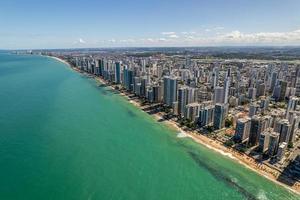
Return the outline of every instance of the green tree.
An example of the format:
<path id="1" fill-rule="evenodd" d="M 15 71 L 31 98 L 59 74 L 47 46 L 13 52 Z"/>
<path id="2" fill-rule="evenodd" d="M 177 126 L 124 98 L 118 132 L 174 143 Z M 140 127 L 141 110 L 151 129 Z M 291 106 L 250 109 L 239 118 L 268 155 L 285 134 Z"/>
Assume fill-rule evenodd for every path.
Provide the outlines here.
<path id="1" fill-rule="evenodd" d="M 289 149 L 290 147 L 290 149 L 294 147 L 293 143 L 291 142 L 289 142 L 288 147 Z"/>
<path id="2" fill-rule="evenodd" d="M 225 122 L 225 126 L 228 127 L 232 127 L 233 125 L 233 119 L 231 118 L 226 118 Z"/>

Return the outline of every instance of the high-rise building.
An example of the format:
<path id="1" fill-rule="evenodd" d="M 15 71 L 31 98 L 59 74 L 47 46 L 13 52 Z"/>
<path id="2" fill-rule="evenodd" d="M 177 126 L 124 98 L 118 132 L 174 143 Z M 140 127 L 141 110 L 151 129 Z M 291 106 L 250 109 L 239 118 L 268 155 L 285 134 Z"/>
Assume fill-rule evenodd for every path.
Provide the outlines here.
<path id="1" fill-rule="evenodd" d="M 200 105 L 199 103 L 191 103 L 187 105 L 186 106 L 184 115 L 185 119 L 188 119 L 193 122 L 197 121 L 198 117 L 199 117 L 199 113 Z"/>
<path id="2" fill-rule="evenodd" d="M 272 157 L 273 156 L 276 154 L 277 154 L 278 146 L 279 137 L 279 133 L 273 132 L 271 134 L 270 132 L 269 139 L 269 144 L 268 151 L 268 155 Z"/>
<path id="3" fill-rule="evenodd" d="M 257 97 L 264 96 L 265 96 L 265 90 L 266 86 L 265 83 L 260 83 L 259 85 L 258 83 L 256 90 L 257 88 L 256 92 L 257 90 L 256 95 Z"/>
<path id="4" fill-rule="evenodd" d="M 262 119 L 260 116 L 259 116 L 256 115 L 251 118 L 251 125 L 249 138 L 248 145 L 253 146 L 257 145 L 258 141 L 259 141 L 259 137 L 261 132 L 264 131 L 264 127 Z"/>
<path id="5" fill-rule="evenodd" d="M 156 85 L 152 87 L 153 93 L 153 102 L 156 103 L 160 103 L 162 100 L 162 90 L 161 86 L 157 85 Z"/>
<path id="6" fill-rule="evenodd" d="M 144 97 L 146 96 L 146 89 L 148 85 L 147 77 L 143 76 L 141 79 L 141 96 Z"/>
<path id="7" fill-rule="evenodd" d="M 116 62 L 115 65 L 115 82 L 118 84 L 122 83 L 121 82 L 121 67 L 120 62 Z"/>
<path id="8" fill-rule="evenodd" d="M 287 148 L 287 143 L 285 142 L 281 142 L 283 143 L 279 143 L 277 154 L 277 156 L 276 156 L 278 161 L 281 161 L 283 158 L 285 154 L 285 152 Z"/>
<path id="9" fill-rule="evenodd" d="M 251 123 L 251 119 L 248 117 L 243 117 L 245 118 L 240 118 L 237 120 L 235 134 L 234 139 L 239 142 L 244 142 L 249 138 Z"/>
<path id="10" fill-rule="evenodd" d="M 264 97 L 261 97 L 260 103 L 260 107 L 263 113 L 265 111 L 269 108 L 269 101 L 270 103 L 269 97 L 268 97 L 262 96 Z"/>
<path id="11" fill-rule="evenodd" d="M 146 92 L 147 95 L 146 96 L 147 100 L 151 103 L 155 102 L 154 101 L 153 91 L 152 88 L 147 87 Z"/>
<path id="12" fill-rule="evenodd" d="M 300 77 L 298 77 L 300 76 L 296 77 L 296 82 L 295 86 L 296 90 L 295 95 L 298 97 L 300 97 Z"/>
<path id="13" fill-rule="evenodd" d="M 179 87 L 178 94 L 178 114 L 184 115 L 186 105 L 192 103 L 196 101 L 196 88 L 194 88 L 185 86 L 180 88 Z"/>
<path id="14" fill-rule="evenodd" d="M 283 101 L 285 98 L 285 96 L 287 88 L 287 82 L 282 80 L 280 80 L 278 79 L 274 88 L 273 93 L 273 97 L 274 97 L 276 101 Z"/>
<path id="15" fill-rule="evenodd" d="M 279 101 L 281 101 L 285 100 L 285 96 L 288 84 L 287 81 L 280 81 L 280 94 Z"/>
<path id="16" fill-rule="evenodd" d="M 95 73 L 93 73 L 97 76 L 101 75 L 100 74 L 100 69 L 99 62 L 97 59 L 95 62 Z"/>
<path id="17" fill-rule="evenodd" d="M 134 77 L 133 82 L 133 90 L 136 95 L 140 96 L 141 94 L 141 84 L 140 77 Z"/>
<path id="18" fill-rule="evenodd" d="M 207 106 L 200 108 L 199 114 L 198 123 L 200 127 L 206 126 L 212 123 L 214 118 L 214 106 L 212 105 L 208 105 L 210 106 Z"/>
<path id="19" fill-rule="evenodd" d="M 289 143 L 294 143 L 295 141 L 295 137 L 296 133 L 298 130 L 299 129 L 300 117 L 298 113 L 297 114 L 291 111 L 290 112 L 289 117 L 288 119 L 291 125 L 291 127 L 289 139 Z"/>
<path id="20" fill-rule="evenodd" d="M 257 114 L 259 106 L 259 105 L 255 103 L 251 103 L 249 106 L 249 117 L 252 117 Z"/>
<path id="21" fill-rule="evenodd" d="M 215 87 L 214 92 L 214 102 L 217 103 L 222 104 L 224 101 L 224 88 L 222 87 Z"/>
<path id="22" fill-rule="evenodd" d="M 178 89 L 178 114 L 182 116 L 184 115 L 184 111 L 186 104 L 187 106 L 185 95 L 185 87 L 182 87 Z"/>
<path id="23" fill-rule="evenodd" d="M 295 111 L 297 106 L 299 102 L 299 98 L 297 97 L 292 96 L 292 97 L 289 98 L 289 100 L 286 111 L 286 117 L 288 117 L 290 111 Z"/>
<path id="24" fill-rule="evenodd" d="M 228 75 L 227 73 L 227 77 L 225 80 L 224 85 L 224 94 L 223 101 L 224 99 L 223 103 L 226 104 L 228 103 L 229 94 L 229 90 L 231 82 L 231 77 L 229 75 L 230 73 L 230 69 L 229 72 L 227 70 Z"/>
<path id="25" fill-rule="evenodd" d="M 255 100 L 256 98 L 256 91 L 257 93 L 256 88 L 251 87 L 251 88 L 248 89 L 248 98 L 251 100 Z"/>
<path id="26" fill-rule="evenodd" d="M 271 130 L 273 129 L 268 129 L 264 131 L 260 134 L 259 141 L 259 150 L 264 153 L 265 152 L 268 150 L 269 145 L 270 133 L 274 132 Z"/>
<path id="27" fill-rule="evenodd" d="M 216 63 L 214 69 L 213 67 L 212 80 L 212 84 L 213 88 L 217 87 L 218 86 L 219 74 L 219 67 Z"/>
<path id="28" fill-rule="evenodd" d="M 220 129 L 224 127 L 225 125 L 225 119 L 228 107 L 228 105 L 224 104 L 217 104 L 215 105 L 214 114 L 214 120 L 213 125 L 215 129 Z"/>
<path id="29" fill-rule="evenodd" d="M 177 87 L 178 83 L 177 82 L 177 78 L 175 77 L 165 76 L 164 79 L 164 103 L 169 106 L 171 107 L 173 103 L 177 101 Z"/>
<path id="30" fill-rule="evenodd" d="M 99 75 L 101 76 L 105 75 L 103 74 L 104 70 L 104 60 L 103 59 L 99 59 L 98 61 L 99 71 Z"/>
<path id="31" fill-rule="evenodd" d="M 275 85 L 277 81 L 277 79 L 278 73 L 276 72 L 272 72 L 271 76 L 270 91 L 271 92 L 273 92 Z"/>
<path id="32" fill-rule="evenodd" d="M 287 119 L 281 119 L 276 122 L 275 121 L 274 131 L 280 134 L 279 140 L 280 144 L 282 142 L 289 142 L 290 137 L 291 125 Z"/>
<path id="33" fill-rule="evenodd" d="M 134 75 L 134 71 L 130 69 L 125 68 L 124 71 L 124 85 L 126 89 L 126 90 L 131 91 L 133 90 L 133 85 Z"/>

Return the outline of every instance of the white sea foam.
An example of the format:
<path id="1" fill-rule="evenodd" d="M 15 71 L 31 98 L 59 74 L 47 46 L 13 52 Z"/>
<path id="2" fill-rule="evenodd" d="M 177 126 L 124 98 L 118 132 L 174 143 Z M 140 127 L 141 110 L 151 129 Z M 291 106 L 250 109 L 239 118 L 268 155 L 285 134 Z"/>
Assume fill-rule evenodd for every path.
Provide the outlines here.
<path id="1" fill-rule="evenodd" d="M 231 177 L 231 181 L 235 183 L 238 183 L 238 179 L 234 177 Z"/>
<path id="2" fill-rule="evenodd" d="M 186 133 L 181 131 L 181 133 L 180 131 L 177 135 L 178 138 L 183 138 L 187 137 L 187 134 Z"/>
<path id="3" fill-rule="evenodd" d="M 268 199 L 264 191 L 263 190 L 259 190 L 258 197 L 259 200 L 268 200 Z"/>
<path id="4" fill-rule="evenodd" d="M 231 158 L 231 159 L 235 159 L 236 161 L 236 158 L 230 153 L 225 152 L 221 150 L 216 149 L 216 151 L 217 151 L 223 155 Z"/>

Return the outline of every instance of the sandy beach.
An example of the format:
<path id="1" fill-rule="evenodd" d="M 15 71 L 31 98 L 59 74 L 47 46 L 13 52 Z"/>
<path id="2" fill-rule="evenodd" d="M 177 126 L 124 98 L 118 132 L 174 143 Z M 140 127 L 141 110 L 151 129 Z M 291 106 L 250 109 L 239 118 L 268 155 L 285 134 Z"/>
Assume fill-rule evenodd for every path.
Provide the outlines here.
<path id="1" fill-rule="evenodd" d="M 67 65 L 71 67 L 71 65 L 66 61 L 60 58 L 53 56 L 45 56 L 51 58 L 52 58 Z"/>
<path id="2" fill-rule="evenodd" d="M 291 187 L 280 182 L 276 180 L 280 174 L 278 171 L 264 164 L 258 163 L 251 157 L 234 150 L 226 147 L 221 143 L 215 140 L 213 140 L 205 136 L 192 131 L 186 131 L 181 128 L 175 121 L 169 120 L 165 120 L 162 122 L 170 128 L 177 131 L 179 133 L 184 137 L 184 136 L 188 137 L 192 139 L 196 142 L 223 155 L 228 157 L 260 175 L 265 177 L 270 180 L 300 195 L 300 184 L 298 181 Z M 120 93 L 120 95 L 125 97 L 132 104 L 140 109 L 144 108 L 139 100 L 133 100 L 128 97 L 126 93 Z M 62 59 L 55 57 L 51 56 L 51 58 L 55 59 L 69 66 L 73 69 L 78 72 L 82 72 L 77 68 L 72 67 L 69 63 Z M 157 121 L 161 120 L 164 113 L 157 113 L 152 115 Z M 106 84 L 106 81 L 100 77 L 94 76 L 95 80 L 103 84 Z M 116 88 L 109 86 L 113 91 Z"/>

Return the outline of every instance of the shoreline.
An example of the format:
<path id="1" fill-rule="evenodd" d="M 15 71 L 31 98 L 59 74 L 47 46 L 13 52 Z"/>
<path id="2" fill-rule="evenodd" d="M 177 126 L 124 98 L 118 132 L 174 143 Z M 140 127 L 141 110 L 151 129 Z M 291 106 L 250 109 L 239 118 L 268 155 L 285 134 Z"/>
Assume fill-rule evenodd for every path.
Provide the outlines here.
<path id="1" fill-rule="evenodd" d="M 192 131 L 187 131 L 182 129 L 175 121 L 170 120 L 166 120 L 158 123 L 162 123 L 168 127 L 181 133 L 186 137 L 191 139 L 195 142 L 204 146 L 222 155 L 227 157 L 249 169 L 261 176 L 273 182 L 298 195 L 300 195 L 300 183 L 298 182 L 294 186 L 289 186 L 277 180 L 277 179 L 280 174 L 274 169 L 264 164 L 259 164 L 251 157 L 229 148 L 224 146 L 222 143 Z M 139 100 L 134 100 L 130 99 L 126 93 L 120 92 L 120 96 L 125 97 L 128 101 L 130 103 L 141 110 L 144 109 Z M 75 71 L 80 73 L 84 73 L 79 69 L 74 67 L 66 61 L 60 58 L 53 56 L 46 56 L 46 57 L 52 58 L 60 62 L 65 64 Z M 162 120 L 162 113 L 150 114 L 157 121 Z M 93 75 L 94 79 L 99 82 L 103 84 L 108 84 L 105 80 L 99 77 Z M 117 90 L 112 86 L 108 86 L 111 90 Z"/>
<path id="2" fill-rule="evenodd" d="M 60 58 L 53 56 L 49 56 L 45 55 L 45 57 L 51 58 L 56 60 L 67 65 L 69 65 L 67 66 L 74 68 L 70 65 L 71 64 L 66 61 Z"/>

